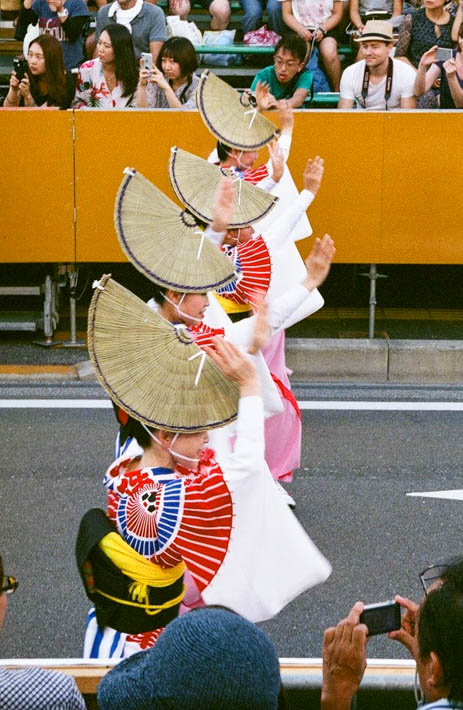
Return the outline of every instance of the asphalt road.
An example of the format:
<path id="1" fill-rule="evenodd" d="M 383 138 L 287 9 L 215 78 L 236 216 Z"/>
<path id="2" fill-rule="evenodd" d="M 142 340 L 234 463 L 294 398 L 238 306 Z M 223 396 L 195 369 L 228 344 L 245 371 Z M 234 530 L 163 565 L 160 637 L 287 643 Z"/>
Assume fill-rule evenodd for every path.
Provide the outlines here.
<path id="1" fill-rule="evenodd" d="M 368 603 L 389 600 L 396 592 L 418 600 L 421 595 L 418 573 L 430 563 L 461 552 L 463 501 L 405 496 L 408 492 L 462 488 L 463 452 L 463 411 L 345 411 L 307 410 L 303 412 L 304 427 L 302 465 L 289 489 L 297 502 L 297 517 L 334 566 L 330 580 L 298 598 L 276 618 L 262 625 L 272 636 L 281 657 L 320 657 L 323 629 L 343 616 L 358 598 Z M 80 517 L 89 507 L 105 505 L 101 476 L 111 460 L 116 427 L 112 411 L 104 409 L 1 409 L 0 437 L 0 549 L 8 572 L 17 576 L 21 585 L 11 601 L 0 643 L 1 658 L 30 657 L 80 657 L 87 602 L 74 562 L 74 541 Z M 307 387 L 297 391 L 298 399 L 366 399 L 384 401 L 463 401 L 462 388 L 371 387 Z M 94 386 L 74 383 L 68 386 L 29 387 L 0 386 L 0 399 L 31 398 L 100 398 L 104 395 Z M 378 636 L 369 645 L 369 657 L 407 657 L 401 646 Z"/>

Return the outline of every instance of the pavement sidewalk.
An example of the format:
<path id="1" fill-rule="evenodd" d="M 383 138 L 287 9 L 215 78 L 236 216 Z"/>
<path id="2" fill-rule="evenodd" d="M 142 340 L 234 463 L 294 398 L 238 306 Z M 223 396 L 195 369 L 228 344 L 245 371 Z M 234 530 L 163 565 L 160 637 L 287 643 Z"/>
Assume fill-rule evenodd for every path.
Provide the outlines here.
<path id="1" fill-rule="evenodd" d="M 367 339 L 368 309 L 338 308 L 324 308 L 321 312 L 298 324 L 287 332 L 287 365 L 293 372 L 293 380 L 299 382 L 445 383 L 450 384 L 461 384 L 463 380 L 463 311 L 416 309 L 377 309 L 375 339 Z M 69 340 L 69 332 L 65 330 L 66 322 L 61 323 L 64 329 L 55 334 L 56 346 L 43 347 L 35 343 L 41 338 L 38 334 L 17 332 L 0 332 L 0 381 L 39 381 L 94 380 L 94 375 L 85 345 L 85 320 L 81 318 L 78 322 L 77 339 L 81 341 L 81 347 L 66 347 L 65 343 Z"/>

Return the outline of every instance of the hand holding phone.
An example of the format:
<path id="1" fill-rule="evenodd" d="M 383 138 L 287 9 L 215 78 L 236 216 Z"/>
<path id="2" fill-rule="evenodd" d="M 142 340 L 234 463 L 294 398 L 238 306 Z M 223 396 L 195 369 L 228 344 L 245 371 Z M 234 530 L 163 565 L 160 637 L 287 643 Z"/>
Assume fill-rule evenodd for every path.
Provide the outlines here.
<path id="1" fill-rule="evenodd" d="M 153 62 L 151 53 L 143 53 L 141 54 L 142 62 L 142 66 L 145 71 L 152 71 L 153 66 Z"/>
<path id="2" fill-rule="evenodd" d="M 367 626 L 369 637 L 376 635 L 395 631 L 401 628 L 401 612 L 400 603 L 393 601 L 390 601 L 376 604 L 366 605 L 360 616 L 359 621 Z"/>
<path id="3" fill-rule="evenodd" d="M 18 81 L 21 81 L 24 77 L 26 73 L 27 65 L 27 61 L 16 56 L 13 60 L 13 67 Z"/>
<path id="4" fill-rule="evenodd" d="M 452 59 L 453 57 L 453 50 L 450 48 L 444 48 L 438 47 L 436 50 L 436 61 L 440 61 L 444 62 Z"/>

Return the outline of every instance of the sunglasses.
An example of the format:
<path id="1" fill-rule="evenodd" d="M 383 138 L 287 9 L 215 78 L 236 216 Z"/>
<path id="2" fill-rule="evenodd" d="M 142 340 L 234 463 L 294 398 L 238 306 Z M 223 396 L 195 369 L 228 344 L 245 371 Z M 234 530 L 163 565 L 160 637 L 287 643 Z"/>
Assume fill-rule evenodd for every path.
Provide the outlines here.
<path id="1" fill-rule="evenodd" d="M 2 580 L 1 585 L 0 591 L 1 593 L 5 592 L 6 594 L 10 594 L 15 592 L 18 586 L 18 582 L 15 577 L 11 576 L 4 576 L 0 578 Z"/>

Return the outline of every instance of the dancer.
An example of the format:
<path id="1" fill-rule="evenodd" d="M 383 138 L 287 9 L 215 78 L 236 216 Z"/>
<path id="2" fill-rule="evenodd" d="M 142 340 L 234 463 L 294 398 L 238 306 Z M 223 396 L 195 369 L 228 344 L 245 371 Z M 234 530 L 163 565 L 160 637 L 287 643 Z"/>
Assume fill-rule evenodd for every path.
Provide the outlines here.
<path id="1" fill-rule="evenodd" d="M 225 604 L 254 622 L 271 617 L 302 591 L 327 579 L 331 566 L 315 547 L 277 493 L 263 457 L 263 408 L 257 371 L 252 361 L 229 342 L 217 337 L 207 354 L 197 348 L 185 331 L 167 322 L 131 293 L 105 276 L 96 286 L 89 314 L 89 352 L 100 382 L 114 401 L 130 416 L 143 451 L 140 457 L 124 456 L 114 462 L 104 478 L 108 494 L 108 517 L 98 510 L 88 511 L 81 524 L 77 544 L 77 561 L 88 595 L 96 605 L 89 613 L 84 650 L 85 657 L 124 657 L 153 645 L 170 619 L 176 616 L 183 593 L 183 575 L 187 568 L 207 604 Z M 218 428 L 235 418 L 237 436 L 233 453 L 206 450 L 208 428 Z M 265 328 L 258 327 L 254 345 L 259 348 Z M 265 321 L 265 311 L 258 318 Z"/>
<path id="2" fill-rule="evenodd" d="M 303 280 L 305 273 L 305 267 L 292 238 L 293 231 L 301 216 L 315 198 L 320 186 L 324 170 L 324 161 L 318 156 L 308 161 L 303 176 L 304 189 L 290 207 L 280 213 L 280 217 L 272 222 L 268 230 L 260 234 L 253 225 L 229 229 L 226 223 L 230 213 L 226 200 L 232 199 L 224 193 L 225 189 L 231 189 L 231 185 L 225 185 L 221 195 L 222 205 L 217 210 L 218 216 L 206 231 L 208 238 L 217 246 L 221 246 L 234 264 L 246 265 L 246 270 L 241 279 L 237 279 L 216 290 L 221 298 L 243 306 L 252 306 L 265 282 L 268 289 L 267 297 L 270 307 L 290 289 L 295 280 Z M 263 350 L 263 356 L 281 395 L 284 408 L 282 412 L 266 420 L 266 459 L 275 480 L 292 481 L 292 471 L 300 466 L 301 437 L 302 433 L 300 410 L 291 389 L 285 362 L 285 335 L 283 329 L 278 329 L 273 335 L 269 343 Z M 197 190 L 197 196 L 190 197 L 188 205 L 197 214 L 204 212 L 197 202 L 201 197 L 201 192 Z M 289 327 L 304 317 L 299 311 L 295 311 L 284 327 Z M 289 495 L 286 501 L 294 507 L 294 501 Z M 202 183 L 198 174 L 198 184 Z"/>
<path id="3" fill-rule="evenodd" d="M 211 289 L 213 267 L 210 262 L 216 250 L 206 240 L 201 248 L 202 232 L 196 229 L 193 221 L 186 227 L 184 214 L 138 173 L 131 171 L 121 184 L 116 209 L 116 227 L 121 245 L 128 257 L 140 271 L 157 284 L 152 305 L 168 320 L 185 324 L 201 346 L 218 329 L 240 347 L 246 349 L 249 345 L 254 325 L 254 317 L 233 324 L 213 298 L 205 293 Z M 327 276 L 334 253 L 334 243 L 326 234 L 323 240 L 316 240 L 312 251 L 302 269 L 292 273 L 292 286 L 269 302 L 269 321 L 272 334 L 277 333 L 319 309 L 324 303 L 317 289 Z M 257 364 L 262 386 L 266 417 L 281 412 L 283 407 L 280 391 L 271 376 L 261 354 Z M 230 183 L 224 178 L 220 187 L 211 233 L 221 235 L 231 220 Z M 296 219 L 297 211 L 313 196 L 307 190 L 298 199 L 301 207 L 295 206 L 292 216 Z M 145 236 L 141 236 L 137 223 L 137 214 L 142 214 L 143 224 L 151 224 Z M 126 446 L 132 444 L 123 431 L 121 441 Z M 172 243 L 167 242 L 166 229 L 172 229 Z M 195 259 L 195 248 L 201 249 L 201 260 Z M 206 244 L 212 250 L 206 254 L 204 250 Z M 177 254 L 175 261 L 168 257 L 173 253 Z M 162 215 L 161 208 L 170 205 Z M 116 449 L 116 455 L 127 449 Z M 189 259 L 186 249 L 191 249 Z M 185 239 L 180 236 L 185 230 Z M 234 263 L 230 270 L 233 275 Z M 287 232 L 292 232 L 289 224 Z M 124 425 L 124 415 L 120 423 Z"/>

